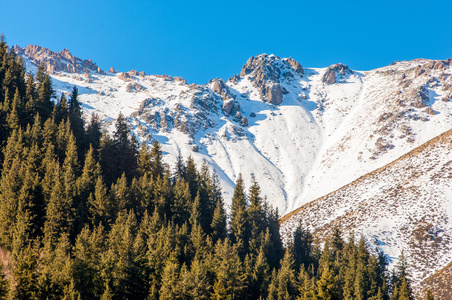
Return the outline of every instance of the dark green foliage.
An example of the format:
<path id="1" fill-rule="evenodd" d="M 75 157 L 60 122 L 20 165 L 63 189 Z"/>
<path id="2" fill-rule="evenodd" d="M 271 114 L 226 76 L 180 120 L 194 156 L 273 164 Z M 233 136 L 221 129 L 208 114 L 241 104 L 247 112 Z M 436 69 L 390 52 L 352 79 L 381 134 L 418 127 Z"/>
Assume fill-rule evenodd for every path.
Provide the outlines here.
<path id="1" fill-rule="evenodd" d="M 113 135 L 113 140 L 108 135 L 104 135 L 100 143 L 100 160 L 105 177 L 106 182 L 108 186 L 113 183 L 124 174 L 129 181 L 138 173 L 138 146 L 135 137 L 130 135 L 130 131 L 127 124 L 126 120 L 121 113 L 116 120 L 116 129 Z"/>
<path id="2" fill-rule="evenodd" d="M 250 228 L 248 220 L 247 212 L 247 208 L 246 197 L 244 190 L 244 184 L 243 179 L 241 174 L 239 174 L 233 196 L 232 200 L 231 215 L 231 223 L 230 238 L 233 243 L 237 244 L 237 248 L 240 256 L 244 258 L 246 253 L 248 250 L 248 246 L 250 234 Z"/>
<path id="3" fill-rule="evenodd" d="M 340 231 L 336 229 L 321 251 L 308 231 L 298 228 L 287 248 L 283 247 L 279 231 L 279 216 L 260 193 L 259 183 L 253 178 L 247 194 L 242 176 L 238 177 L 232 201 L 229 232 L 227 224 L 228 219 L 218 178 L 205 162 L 199 167 L 191 156 L 185 161 L 179 156 L 173 175 L 164 163 L 160 144 L 155 141 L 150 149 L 145 142 L 138 151 L 138 142 L 130 133 L 127 121 L 122 114 L 118 117 L 114 135 L 102 134 L 98 117 L 94 115 L 85 129 L 77 87 L 73 90 L 69 100 L 63 93 L 54 105 L 51 79 L 42 65 L 35 76 L 25 74 L 21 61 L 7 47 L 2 36 L 0 43 L 0 163 L 2 167 L 0 181 L 0 248 L 11 253 L 12 260 L 6 277 L 0 271 L 0 299 L 159 299 L 363 299 L 367 300 L 412 299 L 406 265 L 403 256 L 391 282 L 386 282 L 386 267 L 384 257 L 369 250 L 364 240 L 343 242 Z"/>

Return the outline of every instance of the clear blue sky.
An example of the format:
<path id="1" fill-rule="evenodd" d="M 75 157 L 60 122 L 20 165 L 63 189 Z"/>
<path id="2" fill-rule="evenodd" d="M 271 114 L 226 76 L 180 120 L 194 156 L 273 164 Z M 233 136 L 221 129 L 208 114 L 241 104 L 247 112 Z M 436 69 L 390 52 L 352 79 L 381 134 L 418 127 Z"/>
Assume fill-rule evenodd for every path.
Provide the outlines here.
<path id="1" fill-rule="evenodd" d="M 37 44 L 58 52 L 67 47 L 74 55 L 85 59 L 90 58 L 102 68 L 108 70 L 111 66 L 120 71 L 135 69 L 151 74 L 165 74 L 184 77 L 190 82 L 205 83 L 212 78 L 218 77 L 226 79 L 239 72 L 242 66 L 250 56 L 265 53 L 272 53 L 282 57 L 293 57 L 305 67 L 325 67 L 341 61 L 356 70 L 368 70 L 386 65 L 396 60 L 408 60 L 418 58 L 444 59 L 452 57 L 452 0 L 433 1 L 386 1 L 302 1 L 250 1 L 244 0 L 214 1 L 126 1 L 112 0 L 70 1 L 0 0 L 0 32 L 4 33 L 10 45 L 18 44 L 23 47 L 28 44 Z"/>

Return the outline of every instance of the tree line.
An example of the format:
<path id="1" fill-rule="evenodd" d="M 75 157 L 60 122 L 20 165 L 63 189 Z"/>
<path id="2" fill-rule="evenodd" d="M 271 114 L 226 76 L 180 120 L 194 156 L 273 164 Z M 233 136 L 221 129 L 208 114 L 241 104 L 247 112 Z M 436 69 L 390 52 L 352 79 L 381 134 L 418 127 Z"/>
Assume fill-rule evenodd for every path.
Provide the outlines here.
<path id="1" fill-rule="evenodd" d="M 218 177 L 204 164 L 196 165 L 193 159 L 178 157 L 176 165 L 171 168 L 163 162 L 160 145 L 155 141 L 150 149 L 145 142 L 140 145 L 130 130 L 125 116 L 119 115 L 112 136 L 102 131 L 99 118 L 95 115 L 85 122 L 75 86 L 68 99 L 64 93 L 55 101 L 51 79 L 42 65 L 34 75 L 26 72 L 21 59 L 9 50 L 3 36 L 0 43 L 0 163 L 2 167 L 0 181 L 0 248 L 1 252 L 0 299 L 336 299 L 403 300 L 412 298 L 403 258 L 397 270 L 389 275 L 384 256 L 371 250 L 363 238 L 356 243 L 352 237 L 345 242 L 338 228 L 323 245 L 314 241 L 312 235 L 301 227 L 297 228 L 291 241 L 284 246 L 279 231 L 278 211 L 272 208 L 261 194 L 258 182 L 252 177 L 252 185 L 246 190 L 241 174 L 237 180 L 229 216 L 225 207 Z"/>

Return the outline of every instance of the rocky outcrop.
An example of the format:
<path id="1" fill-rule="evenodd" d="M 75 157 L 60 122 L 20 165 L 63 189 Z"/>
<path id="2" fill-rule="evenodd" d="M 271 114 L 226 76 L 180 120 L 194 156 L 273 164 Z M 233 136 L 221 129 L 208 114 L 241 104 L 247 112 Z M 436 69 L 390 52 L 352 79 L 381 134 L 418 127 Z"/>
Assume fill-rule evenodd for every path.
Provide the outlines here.
<path id="1" fill-rule="evenodd" d="M 118 78 L 125 81 L 128 81 L 133 78 L 128 74 L 130 73 L 120 73 L 118 76 Z"/>
<path id="2" fill-rule="evenodd" d="M 243 116 L 240 121 L 240 123 L 242 126 L 247 127 L 248 125 L 248 120 L 247 118 Z"/>
<path id="3" fill-rule="evenodd" d="M 34 65 L 38 66 L 42 64 L 46 67 L 47 72 L 51 74 L 57 72 L 80 73 L 78 74 L 94 72 L 101 74 L 105 74 L 105 72 L 96 65 L 91 59 L 83 60 L 71 54 L 68 49 L 64 49 L 58 53 L 50 50 L 46 48 L 35 45 L 29 45 L 24 48 L 17 46 L 14 47 L 14 51 L 19 55 L 28 57 L 28 58 Z"/>
<path id="4" fill-rule="evenodd" d="M 108 73 L 113 73 L 113 74 L 117 72 L 115 70 L 112 66 L 108 71 Z"/>
<path id="5" fill-rule="evenodd" d="M 425 113 L 429 114 L 430 115 L 434 115 L 438 114 L 430 107 L 427 107 L 425 111 Z"/>
<path id="6" fill-rule="evenodd" d="M 264 89 L 260 92 L 269 100 L 269 102 L 275 105 L 278 105 L 282 103 L 283 97 L 283 93 L 281 87 L 278 83 L 276 83 L 272 85 L 266 85 Z"/>
<path id="7" fill-rule="evenodd" d="M 348 68 L 349 67 L 341 63 L 338 63 L 327 68 L 322 78 L 322 82 L 326 84 L 333 84 L 338 82 L 337 78 L 352 74 L 354 72 Z"/>
<path id="8" fill-rule="evenodd" d="M 413 91 L 411 95 L 412 99 L 412 103 L 411 101 L 412 106 L 416 107 L 417 108 L 422 108 L 428 106 L 424 103 L 429 100 L 429 92 L 425 86 L 423 86 L 417 90 Z"/>
<path id="9" fill-rule="evenodd" d="M 217 78 L 213 80 L 212 89 L 213 91 L 223 98 L 232 98 L 231 95 L 230 91 L 228 87 L 222 79 Z"/>
<path id="10" fill-rule="evenodd" d="M 225 101 L 224 100 L 222 107 L 223 112 L 227 118 L 228 117 L 231 115 L 235 116 L 237 112 L 241 111 L 240 110 L 240 106 L 237 102 L 232 99 L 230 99 Z"/>
<path id="11" fill-rule="evenodd" d="M 139 92 L 144 90 L 145 88 L 136 82 L 131 83 L 127 84 L 126 89 L 126 91 L 131 93 L 134 92 Z"/>
<path id="12" fill-rule="evenodd" d="M 304 72 L 303 68 L 298 62 L 291 58 L 283 59 L 273 55 L 262 54 L 262 55 L 251 57 L 242 68 L 240 75 L 242 77 L 248 76 L 249 79 L 258 90 L 264 102 L 269 102 L 275 105 L 281 104 L 283 99 L 283 90 L 280 84 L 284 81 L 290 81 L 297 76 L 303 76 Z"/>
<path id="13" fill-rule="evenodd" d="M 293 59 L 294 58 L 289 57 L 287 60 L 287 61 L 289 64 L 298 74 L 303 75 L 304 73 L 304 71 L 300 63 Z"/>
<path id="14" fill-rule="evenodd" d="M 175 76 L 174 79 L 175 82 L 179 82 L 183 84 L 187 84 L 187 80 L 181 77 L 177 76 Z"/>

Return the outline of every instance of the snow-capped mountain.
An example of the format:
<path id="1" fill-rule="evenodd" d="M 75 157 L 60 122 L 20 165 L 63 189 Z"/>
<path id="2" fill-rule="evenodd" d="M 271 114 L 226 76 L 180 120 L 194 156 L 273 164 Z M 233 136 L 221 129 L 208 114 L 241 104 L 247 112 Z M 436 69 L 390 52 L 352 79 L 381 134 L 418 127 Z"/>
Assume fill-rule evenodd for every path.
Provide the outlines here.
<path id="1" fill-rule="evenodd" d="M 173 165 L 178 155 L 191 156 L 198 162 L 204 160 L 215 169 L 221 180 L 226 202 L 230 201 L 237 176 L 241 172 L 249 185 L 253 174 L 270 203 L 278 207 L 282 215 L 302 206 L 299 210 L 283 218 L 282 230 L 287 239 L 301 218 L 305 226 L 319 234 L 327 232 L 334 224 L 363 235 L 392 258 L 397 258 L 402 249 L 407 249 L 416 284 L 452 260 L 451 247 L 452 228 L 449 223 L 452 216 L 451 169 L 452 87 L 452 58 L 444 61 L 421 59 L 393 63 L 389 66 L 369 71 L 355 71 L 340 63 L 326 68 L 303 68 L 296 60 L 264 54 L 252 57 L 246 62 L 240 73 L 225 81 L 217 78 L 204 85 L 188 84 L 183 78 L 164 75 L 148 75 L 139 71 L 117 72 L 112 68 L 106 73 L 90 60 L 83 60 L 74 56 L 66 49 L 57 53 L 41 47 L 28 45 L 25 49 L 16 46 L 14 50 L 24 59 L 28 71 L 43 63 L 51 74 L 56 94 L 69 93 L 76 84 L 86 116 L 96 112 L 103 120 L 106 128 L 113 130 L 115 117 L 121 112 L 127 116 L 134 132 L 141 142 L 160 141 L 168 163 Z"/>
<path id="2" fill-rule="evenodd" d="M 452 261 L 452 129 L 417 148 L 393 162 L 364 176 L 332 193 L 306 204 L 281 219 L 281 232 L 286 239 L 290 237 L 294 230 L 299 224 L 308 229 L 321 239 L 329 235 L 336 226 L 346 233 L 354 233 L 358 240 L 362 234 L 372 246 L 380 249 L 387 255 L 391 263 L 396 263 L 403 249 L 414 285 L 419 289 L 419 283 Z"/>
<path id="3" fill-rule="evenodd" d="M 264 54 L 249 58 L 239 74 L 227 80 L 215 79 L 204 85 L 189 84 L 182 78 L 163 75 L 147 75 L 143 72 L 132 71 L 119 73 L 112 68 L 106 73 L 91 61 L 77 58 L 64 49 L 60 54 L 38 46 L 29 45 L 24 49 L 16 46 L 15 51 L 23 57 L 29 70 L 44 62 L 53 78 L 54 88 L 59 92 L 67 93 L 77 84 L 85 113 L 89 115 L 94 112 L 101 116 L 108 126 L 121 112 L 127 116 L 140 140 L 148 142 L 155 138 L 161 143 L 168 162 L 172 164 L 179 153 L 186 157 L 191 154 L 196 161 L 206 160 L 218 173 L 223 184 L 226 202 L 230 200 L 236 178 L 240 172 L 249 183 L 252 174 L 256 177 L 269 201 L 283 214 L 341 187 L 359 177 L 386 164 L 452 127 L 452 60 L 443 61 L 423 60 L 398 62 L 380 69 L 362 72 L 350 70 L 346 65 L 339 64 L 324 68 L 304 68 L 295 60 Z"/>

